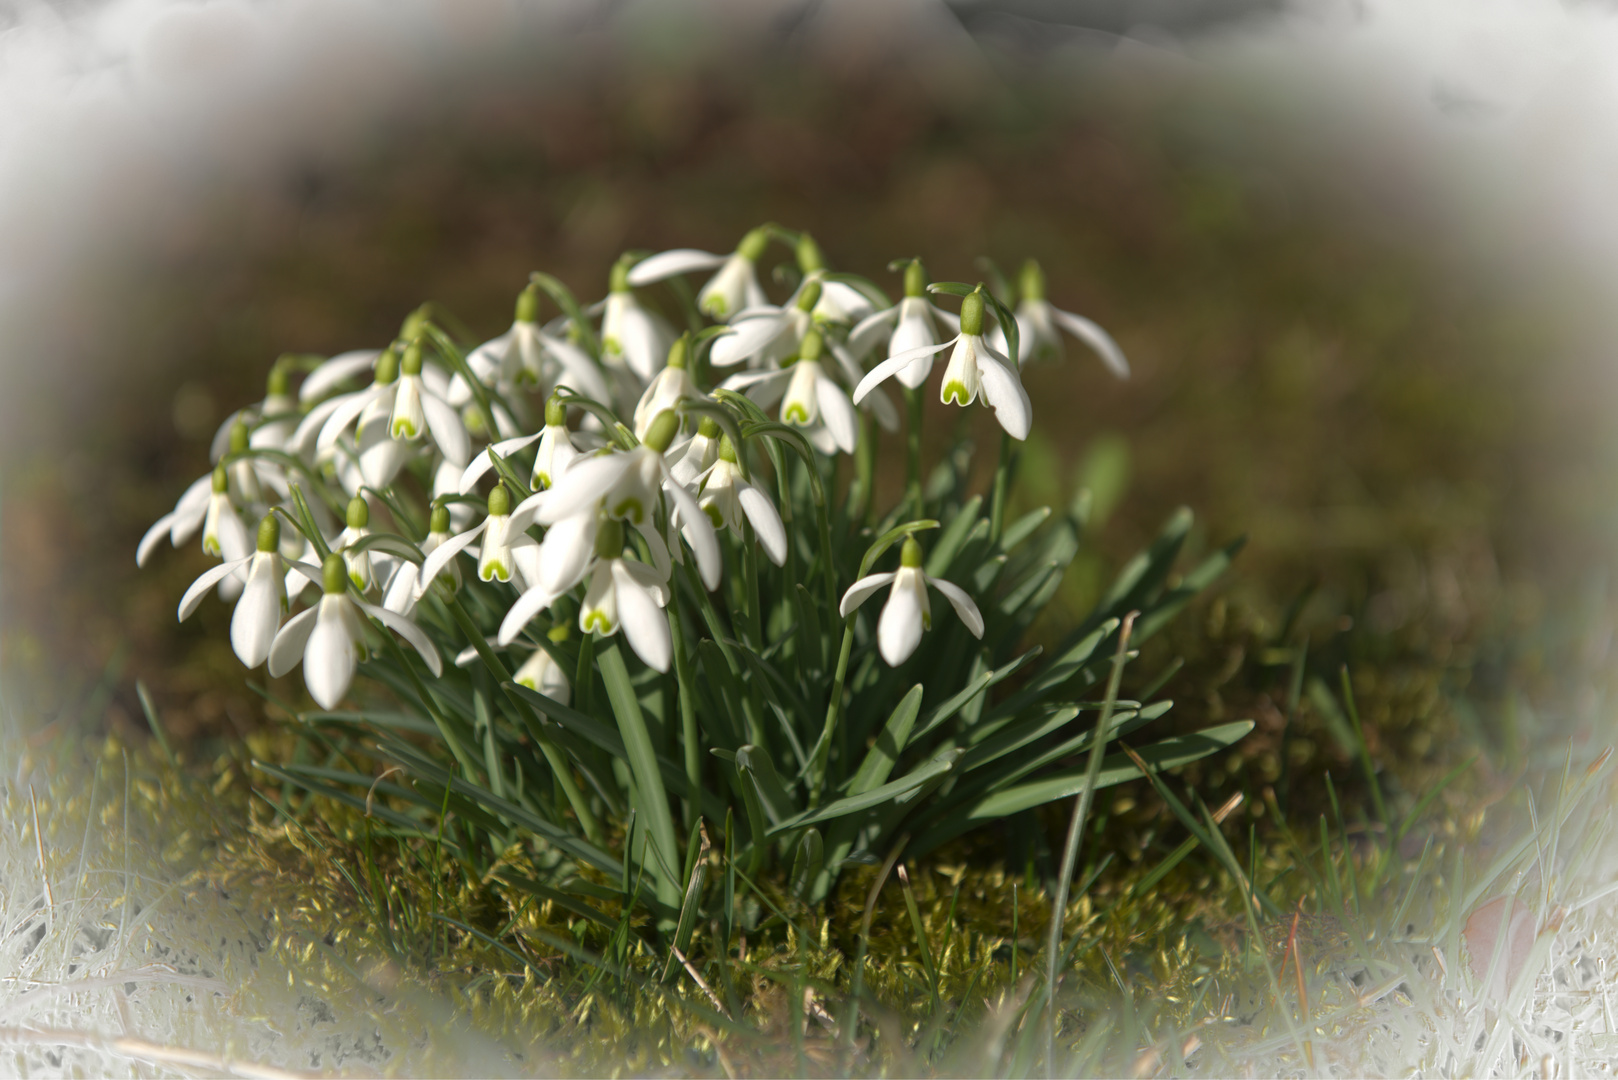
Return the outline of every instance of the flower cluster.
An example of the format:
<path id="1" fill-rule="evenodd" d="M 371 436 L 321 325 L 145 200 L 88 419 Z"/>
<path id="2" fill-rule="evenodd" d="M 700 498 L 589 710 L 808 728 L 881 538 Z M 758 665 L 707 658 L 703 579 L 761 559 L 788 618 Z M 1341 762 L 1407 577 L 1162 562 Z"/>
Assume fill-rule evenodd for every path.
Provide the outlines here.
<path id="1" fill-rule="evenodd" d="M 955 765 L 993 762 L 947 732 L 983 715 L 986 689 L 1026 660 L 993 667 L 1056 589 L 1077 525 L 1050 531 L 1037 557 L 1015 554 L 1047 517 L 1006 523 L 1011 466 L 1034 417 L 1020 365 L 1061 354 L 1060 329 L 1086 343 L 1120 377 L 1128 372 L 1118 345 L 1093 323 L 1050 306 L 1039 266 L 1030 262 L 1010 286 L 930 281 L 919 259 L 894 262 L 903 290 L 897 303 L 872 279 L 831 269 L 812 237 L 772 225 L 750 231 L 728 256 L 688 249 L 623 255 L 608 271 L 605 297 L 585 304 L 557 279 L 537 271 L 518 294 L 511 328 L 480 345 L 453 331 L 458 324 L 430 304 L 409 314 L 394 341 L 324 359 L 287 355 L 272 366 L 264 399 L 230 416 L 212 444 L 213 465 L 141 539 L 136 559 L 144 565 L 165 537 L 176 547 L 196 537 L 215 563 L 184 594 L 178 617 L 188 619 L 212 592 L 233 605 L 229 637 L 242 663 L 280 678 L 297 667 L 325 722 L 366 722 L 376 693 L 350 695 L 361 673 L 443 741 L 461 775 L 500 801 L 502 821 L 523 807 L 578 859 L 600 855 L 601 817 L 633 807 L 658 859 L 645 864 L 661 901 L 679 900 L 669 784 L 688 814 L 714 814 L 713 770 L 743 799 L 750 858 L 788 851 L 840 815 L 819 853 L 803 850 L 805 895 L 823 896 L 840 864 L 881 841 Z M 946 350 L 938 400 L 962 408 L 983 400 L 1004 432 L 991 507 L 965 491 L 970 468 L 949 466 L 922 485 L 921 392 Z M 876 659 L 929 687 L 966 680 L 904 752 L 925 756 L 900 780 L 861 747 L 896 710 Z M 888 381 L 897 379 L 907 411 L 906 497 L 888 513 L 875 512 L 882 434 L 902 424 Z M 1068 661 L 1011 719 L 1053 732 L 1076 716 L 1045 701 L 1087 670 Z M 934 634 L 930 590 L 943 595 L 956 618 Z M 789 259 L 760 276 L 772 244 L 786 245 Z M 990 799 L 999 788 L 965 786 L 952 799 Z M 861 605 L 886 587 L 879 617 Z M 869 819 L 884 798 L 904 811 Z M 930 558 L 920 537 L 937 528 Z M 877 569 L 897 546 L 897 568 Z"/>

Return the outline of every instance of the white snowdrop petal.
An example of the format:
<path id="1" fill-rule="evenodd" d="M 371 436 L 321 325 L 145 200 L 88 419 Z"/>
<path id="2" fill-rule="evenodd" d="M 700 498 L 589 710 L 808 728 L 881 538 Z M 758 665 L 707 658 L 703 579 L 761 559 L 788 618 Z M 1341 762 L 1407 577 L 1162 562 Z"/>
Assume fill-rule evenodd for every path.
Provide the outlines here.
<path id="1" fill-rule="evenodd" d="M 696 557 L 699 572 L 705 586 L 710 592 L 718 587 L 722 569 L 720 551 L 712 522 L 700 508 L 695 499 L 686 489 L 671 480 L 664 488 L 670 495 L 679 513 L 681 532 Z M 662 467 L 664 475 L 668 476 L 668 469 L 665 463 Z"/>
<path id="2" fill-rule="evenodd" d="M 371 386 L 366 390 L 340 398 L 320 429 L 315 445 L 317 451 L 326 451 L 332 448 L 343 433 L 373 404 L 390 394 L 394 390 L 391 385 Z"/>
<path id="3" fill-rule="evenodd" d="M 613 560 L 613 575 L 617 596 L 620 622 L 630 646 L 647 665 L 660 672 L 668 671 L 672 658 L 671 635 L 666 617 L 651 593 L 626 568 L 623 560 Z"/>
<path id="4" fill-rule="evenodd" d="M 347 351 L 331 358 L 319 366 L 304 379 L 299 389 L 299 400 L 306 404 L 322 397 L 341 383 L 371 369 L 382 352 L 377 349 Z"/>
<path id="5" fill-rule="evenodd" d="M 361 601 L 356 605 L 364 612 L 401 636 L 416 650 L 435 677 L 442 675 L 442 663 L 440 655 L 430 639 L 412 620 L 392 611 Z"/>
<path id="6" fill-rule="evenodd" d="M 284 584 L 278 558 L 274 553 L 257 553 L 253 558 L 248 581 L 233 613 L 230 630 L 232 647 L 243 664 L 249 668 L 256 668 L 266 660 L 280 621 Z"/>
<path id="7" fill-rule="evenodd" d="M 961 588 L 948 581 L 924 575 L 926 583 L 935 588 L 946 597 L 963 623 L 975 637 L 982 639 L 984 631 L 984 622 L 980 611 L 970 596 Z"/>
<path id="8" fill-rule="evenodd" d="M 923 633 L 923 609 L 915 587 L 896 579 L 880 617 L 878 627 L 878 646 L 883 659 L 891 666 L 898 666 L 911 656 L 919 644 Z"/>
<path id="9" fill-rule="evenodd" d="M 721 266 L 728 257 L 693 249 L 673 249 L 649 257 L 636 264 L 627 275 L 630 286 L 642 286 L 695 270 L 706 270 Z"/>
<path id="10" fill-rule="evenodd" d="M 416 604 L 416 588 L 419 578 L 419 567 L 414 563 L 404 559 L 397 570 L 392 576 L 384 596 L 382 606 L 395 613 L 406 616 L 411 614 Z"/>
<path id="11" fill-rule="evenodd" d="M 137 566 L 142 567 L 153 549 L 157 546 L 159 542 L 170 534 L 172 525 L 177 515 L 172 511 L 160 518 L 153 524 L 143 536 L 137 548 Z"/>
<path id="12" fill-rule="evenodd" d="M 273 640 L 268 657 L 270 677 L 281 677 L 301 662 L 307 641 L 314 627 L 319 607 L 311 607 L 294 616 L 283 625 Z"/>
<path id="13" fill-rule="evenodd" d="M 848 336 L 848 347 L 855 357 L 862 357 L 880 342 L 883 338 L 891 333 L 890 326 L 895 323 L 901 310 L 899 306 L 892 306 L 868 316 L 855 325 Z"/>
<path id="14" fill-rule="evenodd" d="M 526 498 L 513 509 L 508 528 L 510 535 L 517 536 L 524 534 L 529 527 L 534 524 L 536 517 L 548 499 L 548 491 L 538 491 Z"/>
<path id="15" fill-rule="evenodd" d="M 644 382 L 650 381 L 666 363 L 669 343 L 651 314 L 637 304 L 626 307 L 619 329 L 619 342 L 625 360 L 637 376 Z"/>
<path id="16" fill-rule="evenodd" d="M 456 464 L 465 464 L 470 456 L 470 437 L 456 410 L 441 397 L 429 391 L 421 395 L 421 405 L 430 433 L 446 459 Z"/>
<path id="17" fill-rule="evenodd" d="M 344 404 L 347 396 L 338 396 L 323 401 L 310 410 L 301 420 L 286 444 L 288 452 L 305 455 L 313 452 L 317 436 L 333 413 Z"/>
<path id="18" fill-rule="evenodd" d="M 929 357 L 938 352 L 955 344 L 957 337 L 944 342 L 912 348 L 888 357 L 866 374 L 854 392 L 853 401 L 857 404 L 879 384 L 902 371 L 918 359 Z"/>
<path id="19" fill-rule="evenodd" d="M 210 589 L 244 567 L 249 562 L 249 558 L 241 558 L 225 562 L 206 571 L 195 580 L 183 596 L 178 609 L 178 618 L 181 622 L 190 617 Z"/>
<path id="20" fill-rule="evenodd" d="M 492 450 L 503 458 L 520 451 L 540 438 L 543 432 L 501 441 L 479 452 L 460 474 L 456 490 L 460 494 L 466 494 L 473 490 L 479 481 L 494 465 L 488 451 Z"/>
<path id="21" fill-rule="evenodd" d="M 607 403 L 610 399 L 610 391 L 601 368 L 583 349 L 563 339 L 540 333 L 537 339 L 547 352 L 556 359 L 563 371 L 556 381 L 557 386 L 567 388 L 598 403 Z"/>
<path id="22" fill-rule="evenodd" d="M 666 575 L 660 574 L 655 568 L 636 561 L 620 560 L 618 564 L 623 571 L 628 574 L 643 588 L 651 592 L 659 606 L 666 606 L 672 595 L 668 585 Z"/>
<path id="23" fill-rule="evenodd" d="M 228 561 L 248 558 L 253 552 L 256 545 L 246 526 L 239 515 L 233 512 L 220 514 L 217 523 L 221 555 Z"/>
<path id="24" fill-rule="evenodd" d="M 428 554 L 421 567 L 419 583 L 416 590 L 417 600 L 425 593 L 426 588 L 444 572 L 454 558 L 469 545 L 487 526 L 487 519 L 482 523 L 467 531 L 449 538 Z"/>
<path id="25" fill-rule="evenodd" d="M 896 576 L 894 572 L 885 572 L 867 576 L 856 581 L 845 593 L 839 605 L 839 615 L 845 618 L 858 608 L 873 593 L 892 582 Z"/>
<path id="26" fill-rule="evenodd" d="M 816 380 L 815 393 L 821 417 L 840 450 L 849 454 L 854 452 L 858 437 L 858 421 L 853 406 L 844 391 L 830 379 L 823 375 Z"/>
<path id="27" fill-rule="evenodd" d="M 534 520 L 539 524 L 548 526 L 590 507 L 621 479 L 635 461 L 630 454 L 613 452 L 607 454 L 582 457 L 574 462 L 549 490 L 547 502 Z"/>
<path id="28" fill-rule="evenodd" d="M 303 657 L 305 683 L 312 697 L 326 710 L 334 709 L 341 701 L 352 682 L 357 664 L 357 648 L 339 605 L 349 602 L 342 596 L 324 596 L 318 606 L 313 628 L 306 642 Z"/>
<path id="29" fill-rule="evenodd" d="M 742 363 L 759 352 L 779 335 L 786 324 L 785 316 L 772 312 L 754 317 L 739 317 L 730 324 L 733 331 L 715 339 L 709 354 L 710 364 L 717 367 L 727 367 Z"/>
<path id="30" fill-rule="evenodd" d="M 592 510 L 556 522 L 547 533 L 541 545 L 540 564 L 540 584 L 553 595 L 559 595 L 578 584 L 587 572 L 593 552 L 598 523 L 597 514 Z"/>
<path id="31" fill-rule="evenodd" d="M 554 601 L 557 595 L 542 586 L 536 586 L 521 594 L 518 599 L 508 611 L 499 628 L 496 642 L 503 646 L 508 645 L 517 638 L 530 620 Z"/>
<path id="32" fill-rule="evenodd" d="M 994 412 L 1003 429 L 1014 438 L 1020 440 L 1026 439 L 1031 425 L 1032 410 L 1030 400 L 1015 371 L 1006 363 L 988 354 L 988 350 L 983 350 L 977 358 L 983 396 Z"/>
<path id="33" fill-rule="evenodd" d="M 413 452 L 411 444 L 404 440 L 396 440 L 391 437 L 385 424 L 374 424 L 365 428 L 360 438 L 358 449 L 359 467 L 364 483 L 374 489 L 384 488 L 390 484 Z"/>
<path id="34" fill-rule="evenodd" d="M 1059 325 L 1094 350 L 1110 370 L 1120 378 L 1129 378 L 1130 366 L 1123 352 L 1111 336 L 1097 324 L 1087 318 L 1052 307 L 1052 316 Z"/>
<path id="35" fill-rule="evenodd" d="M 759 542 L 771 560 L 778 566 L 784 566 L 787 551 L 787 538 L 781 518 L 771 499 L 756 487 L 743 481 L 736 485 L 738 500 Z"/>

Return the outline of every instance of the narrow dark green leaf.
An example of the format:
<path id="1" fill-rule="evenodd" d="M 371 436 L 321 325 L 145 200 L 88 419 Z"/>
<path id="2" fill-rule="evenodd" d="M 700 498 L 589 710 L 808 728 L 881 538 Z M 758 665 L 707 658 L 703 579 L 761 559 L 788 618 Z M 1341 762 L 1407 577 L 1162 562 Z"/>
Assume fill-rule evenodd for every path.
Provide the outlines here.
<path id="1" fill-rule="evenodd" d="M 627 753 L 627 760 L 639 794 L 639 810 L 646 815 L 646 827 L 654 847 L 658 898 L 665 903 L 678 907 L 681 891 L 677 877 L 680 860 L 668 799 L 652 742 L 617 641 L 609 638 L 609 643 L 597 653 L 598 665 Z"/>

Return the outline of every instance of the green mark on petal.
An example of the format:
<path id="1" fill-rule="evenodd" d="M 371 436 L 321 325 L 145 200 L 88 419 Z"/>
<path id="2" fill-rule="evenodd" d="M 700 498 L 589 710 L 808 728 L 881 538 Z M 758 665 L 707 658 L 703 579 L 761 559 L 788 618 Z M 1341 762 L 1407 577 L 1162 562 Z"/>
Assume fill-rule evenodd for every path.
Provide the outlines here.
<path id="1" fill-rule="evenodd" d="M 953 380 L 943 386 L 941 397 L 941 401 L 946 404 L 953 403 L 964 406 L 970 404 L 971 397 L 963 383 L 957 380 Z"/>

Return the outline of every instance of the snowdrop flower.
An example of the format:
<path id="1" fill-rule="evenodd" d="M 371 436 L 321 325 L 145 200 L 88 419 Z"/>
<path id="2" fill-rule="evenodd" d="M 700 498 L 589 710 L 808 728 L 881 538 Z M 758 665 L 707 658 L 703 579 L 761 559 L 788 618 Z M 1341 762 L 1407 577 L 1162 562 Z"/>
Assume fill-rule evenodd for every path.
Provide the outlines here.
<path id="1" fill-rule="evenodd" d="M 1019 332 L 1018 363 L 1022 364 L 1032 360 L 1060 360 L 1065 352 L 1059 330 L 1064 330 L 1090 347 L 1118 378 L 1128 378 L 1130 373 L 1128 361 L 1112 337 L 1096 323 L 1079 315 L 1056 308 L 1045 299 L 1045 278 L 1037 261 L 1027 260 L 1021 270 L 1019 282 L 1020 302 L 1015 314 Z M 992 345 L 1002 353 L 1009 351 L 1004 329 L 996 325 L 989 338 Z"/>
<path id="2" fill-rule="evenodd" d="M 744 309 L 763 306 L 768 302 L 757 278 L 756 263 L 768 245 L 769 233 L 765 228 L 755 228 L 745 235 L 733 254 L 726 256 L 690 249 L 670 250 L 638 262 L 627 274 L 627 285 L 638 287 L 695 270 L 718 268 L 718 272 L 700 290 L 697 299 L 698 310 L 717 321 L 727 321 Z"/>
<path id="3" fill-rule="evenodd" d="M 665 361 L 674 338 L 673 331 L 663 318 L 642 305 L 630 286 L 635 283 L 630 267 L 633 260 L 627 256 L 615 263 L 609 277 L 609 293 L 604 303 L 601 328 L 603 363 L 621 368 L 626 367 L 643 383 L 651 381 Z M 601 396 L 591 395 L 599 401 L 606 401 L 605 393 Z"/>
<path id="4" fill-rule="evenodd" d="M 358 542 L 371 534 L 369 528 L 369 507 L 364 497 L 356 495 L 349 502 L 346 513 L 346 527 L 331 546 L 333 551 L 342 555 L 350 579 L 356 589 L 363 593 L 368 592 L 376 582 L 371 553 L 367 550 L 350 551 Z"/>
<path id="5" fill-rule="evenodd" d="M 718 528 L 727 527 L 741 536 L 744 514 L 765 552 L 778 567 L 784 565 L 787 552 L 787 536 L 780 516 L 769 496 L 746 479 L 741 470 L 735 449 L 728 436 L 722 436 L 719 441 L 718 459 L 707 474 L 699 504 Z"/>
<path id="6" fill-rule="evenodd" d="M 712 523 L 686 488 L 674 481 L 664 455 L 678 429 L 680 420 L 672 410 L 666 410 L 652 422 L 641 445 L 627 452 L 614 452 L 583 458 L 573 463 L 545 497 L 533 520 L 550 527 L 600 505 L 609 518 L 626 521 L 639 528 L 650 543 L 655 539 L 654 516 L 662 492 L 671 500 L 669 523 L 676 524 L 693 552 L 704 584 L 711 590 L 719 585 L 720 555 Z"/>
<path id="7" fill-rule="evenodd" d="M 392 348 L 382 353 L 376 362 L 373 384 L 364 390 L 337 396 L 309 413 L 292 437 L 292 446 L 305 454 L 313 432 L 316 459 L 333 464 L 340 483 L 351 495 L 366 485 L 376 488 L 387 487 L 413 451 L 409 440 L 394 438 L 391 431 L 394 408 L 400 403 L 400 355 Z M 413 418 L 417 411 L 410 408 L 410 393 L 405 394 L 406 418 Z M 353 428 L 353 442 L 345 441 Z"/>
<path id="8" fill-rule="evenodd" d="M 503 334 L 477 347 L 467 357 L 468 367 L 480 381 L 506 395 L 523 384 L 567 388 L 598 401 L 606 400 L 608 393 L 606 381 L 600 369 L 585 351 L 576 345 L 548 334 L 538 323 L 540 301 L 539 288 L 532 283 L 519 292 L 513 325 Z M 458 372 L 450 381 L 447 400 L 458 408 L 468 405 L 474 397 L 464 378 Z"/>
<path id="9" fill-rule="evenodd" d="M 722 430 L 714 418 L 704 415 L 699 422 L 697 432 L 678 450 L 678 456 L 670 465 L 671 476 L 677 484 L 687 487 L 695 485 L 718 459 L 720 438 Z"/>
<path id="10" fill-rule="evenodd" d="M 407 346 L 402 359 L 387 432 L 394 441 L 414 442 L 429 431 L 446 461 L 461 465 L 465 465 L 470 456 L 470 437 L 455 408 L 445 399 L 425 385 L 422 377 L 423 357 L 421 344 L 418 339 Z"/>
<path id="11" fill-rule="evenodd" d="M 193 482 L 176 502 L 174 509 L 160 517 L 143 536 L 137 547 L 137 566 L 143 567 L 151 552 L 165 535 L 169 536 L 172 546 L 177 548 L 195 534 L 203 522 L 211 501 L 213 472 Z"/>
<path id="12" fill-rule="evenodd" d="M 634 410 L 633 419 L 634 431 L 638 439 L 644 439 L 654 419 L 667 410 L 677 409 L 684 400 L 703 396 L 688 372 L 691 349 L 690 336 L 688 332 L 675 340 L 667 352 L 667 363 L 652 378 Z"/>
<path id="13" fill-rule="evenodd" d="M 913 258 L 905 268 L 904 295 L 899 304 L 869 316 L 857 325 L 849 335 L 848 348 L 854 357 L 864 357 L 886 334 L 888 358 L 906 354 L 911 360 L 897 369 L 898 380 L 909 389 L 915 389 L 925 382 L 933 367 L 933 351 L 919 351 L 938 343 L 940 328 L 953 327 L 948 314 L 933 306 L 927 294 L 927 277 L 921 261 Z"/>
<path id="14" fill-rule="evenodd" d="M 806 437 L 824 453 L 853 453 L 858 439 L 858 422 L 854 407 L 846 393 L 826 371 L 821 362 L 824 341 L 819 331 L 812 328 L 801 342 L 797 362 L 778 371 L 745 373 L 730 377 L 724 382 L 724 387 L 743 391 L 762 407 L 767 407 L 779 396 L 781 422 L 804 429 Z"/>
<path id="15" fill-rule="evenodd" d="M 232 615 L 231 640 L 234 651 L 248 668 L 256 668 L 267 659 L 286 603 L 282 558 L 279 551 L 280 537 L 279 520 L 273 514 L 264 516 L 259 526 L 255 551 L 212 568 L 196 579 L 183 596 L 178 611 L 180 622 L 190 617 L 211 588 L 244 570 L 247 581 Z"/>
<path id="16" fill-rule="evenodd" d="M 726 368 L 749 360 L 754 367 L 776 367 L 781 361 L 795 356 L 802 340 L 814 324 L 812 312 L 822 294 L 822 286 L 816 275 L 805 281 L 789 302 L 781 308 L 767 306 L 745 310 L 734 317 L 731 324 L 732 332 L 716 339 L 709 354 L 711 365 Z"/>
<path id="17" fill-rule="evenodd" d="M 469 530 L 447 538 L 426 555 L 414 593 L 418 600 L 430 583 L 449 568 L 454 558 L 481 535 L 483 541 L 478 552 L 478 571 L 480 580 L 531 584 L 538 571 L 539 558 L 538 543 L 525 534 L 544 498 L 544 492 L 530 499 L 513 511 L 509 493 L 503 484 L 497 484 L 487 497 L 488 512 L 483 522 Z"/>
<path id="18" fill-rule="evenodd" d="M 420 580 L 421 566 L 407 559 L 402 559 L 398 568 L 393 574 L 385 594 L 382 607 L 407 617 L 413 612 L 418 596 L 417 586 Z M 450 538 L 451 516 L 447 505 L 434 505 L 430 518 L 428 534 L 420 546 L 423 556 L 429 556 Z M 451 593 L 459 590 L 462 584 L 459 564 L 451 560 L 435 579 Z"/>
<path id="19" fill-rule="evenodd" d="M 555 395 L 546 403 L 544 426 L 539 433 L 505 440 L 481 451 L 465 469 L 450 490 L 463 494 L 471 492 L 486 473 L 493 468 L 491 452 L 504 459 L 535 443 L 539 443 L 530 479 L 530 486 L 537 491 L 546 490 L 579 455 L 567 426 L 567 409 Z"/>
<path id="20" fill-rule="evenodd" d="M 217 463 L 230 449 L 234 425 L 239 421 L 249 424 L 251 433 L 247 443 L 254 449 L 285 450 L 287 442 L 301 418 L 290 392 L 290 373 L 283 358 L 274 363 L 267 378 L 265 399 L 255 405 L 239 410 L 227 417 L 217 430 L 210 448 L 211 459 Z M 267 468 L 267 463 L 259 462 L 259 468 Z"/>
<path id="21" fill-rule="evenodd" d="M 884 380 L 901 372 L 916 359 L 954 346 L 941 384 L 940 401 L 946 404 L 970 405 L 981 394 L 1005 432 L 1017 440 L 1026 439 L 1031 422 L 1031 404 L 1011 361 L 988 344 L 984 337 L 984 301 L 981 287 L 963 299 L 960 319 L 962 331 L 954 338 L 941 344 L 920 346 L 891 356 L 871 370 L 855 390 L 854 401 L 859 402 Z"/>
<path id="22" fill-rule="evenodd" d="M 235 560 L 246 557 L 251 551 L 251 540 L 229 492 L 229 477 L 225 465 L 215 466 L 211 481 L 211 493 L 205 511 L 202 528 L 202 546 L 205 553 L 216 558 Z"/>
<path id="23" fill-rule="evenodd" d="M 373 368 L 383 351 L 378 349 L 349 350 L 327 360 L 306 376 L 299 388 L 298 399 L 302 404 L 309 406 L 321 401 L 333 390 Z"/>
<path id="24" fill-rule="evenodd" d="M 624 558 L 624 537 L 622 523 L 611 519 L 602 522 L 594 545 L 596 558 L 579 614 L 579 627 L 584 632 L 606 637 L 614 635 L 622 628 L 631 648 L 651 668 L 666 673 L 672 659 L 671 635 L 667 620 L 661 610 L 670 600 L 670 591 L 658 573 L 651 567 Z"/>
<path id="25" fill-rule="evenodd" d="M 898 571 L 870 575 L 855 582 L 842 597 L 839 613 L 846 618 L 882 586 L 891 584 L 889 596 L 880 616 L 878 626 L 878 646 L 883 659 L 891 666 L 898 666 L 911 656 L 919 645 L 923 630 L 931 628 L 930 609 L 927 587 L 931 586 L 943 594 L 971 633 L 981 639 L 985 627 L 980 611 L 967 593 L 953 584 L 926 574 L 922 569 L 922 549 L 913 537 L 907 537 L 901 551 L 901 565 Z"/>
<path id="26" fill-rule="evenodd" d="M 370 616 L 401 635 L 413 646 L 434 676 L 442 675 L 442 663 L 438 652 L 426 635 L 407 618 L 349 596 L 348 570 L 341 556 L 335 553 L 326 559 L 321 571 L 323 595 L 318 604 L 291 618 L 275 636 L 268 654 L 270 676 L 281 677 L 302 661 L 305 683 L 312 697 L 323 709 L 334 709 L 341 701 L 352 682 L 358 662 L 366 656 L 364 616 Z"/>
<path id="27" fill-rule="evenodd" d="M 812 306 L 814 318 L 845 326 L 857 324 L 872 314 L 876 307 L 870 298 L 853 285 L 839 281 L 824 281 L 817 301 Z M 806 278 L 817 273 L 824 273 L 828 268 L 818 245 L 809 233 L 803 232 L 795 249 L 799 268 Z"/>
<path id="28" fill-rule="evenodd" d="M 571 704 L 571 686 L 567 674 L 546 649 L 541 647 L 535 650 L 513 675 L 513 681 L 548 697 L 562 705 Z"/>

